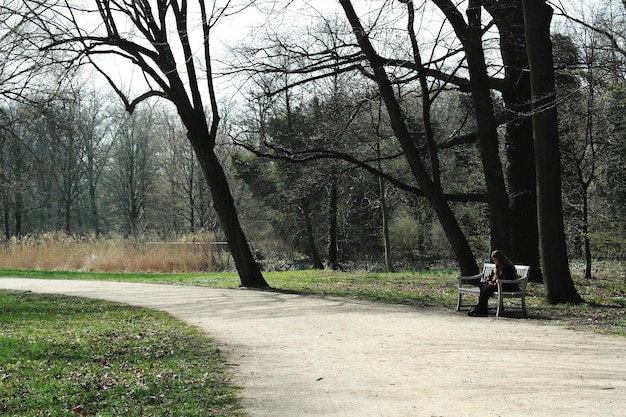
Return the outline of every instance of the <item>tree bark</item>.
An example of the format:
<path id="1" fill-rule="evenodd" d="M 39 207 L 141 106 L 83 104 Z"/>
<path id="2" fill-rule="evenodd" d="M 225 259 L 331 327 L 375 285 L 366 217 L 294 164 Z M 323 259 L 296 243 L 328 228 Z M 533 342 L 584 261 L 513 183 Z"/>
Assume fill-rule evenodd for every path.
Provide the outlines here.
<path id="1" fill-rule="evenodd" d="M 384 67 L 385 63 L 376 52 L 352 5 L 350 0 L 339 0 L 349 21 L 361 49 L 365 55 L 371 66 L 382 97 L 385 103 L 394 133 L 400 143 L 413 175 L 424 194 L 435 211 L 446 235 L 456 255 L 462 274 L 467 275 L 478 273 L 478 267 L 468 242 L 443 194 L 430 177 L 420 157 L 406 124 L 399 104 L 397 100 L 392 86 Z"/>
<path id="2" fill-rule="evenodd" d="M 463 46 L 467 59 L 470 76 L 469 84 L 472 95 L 478 128 L 478 135 L 481 158 L 487 191 L 491 240 L 491 247 L 508 253 L 511 247 L 509 200 L 504 180 L 502 165 L 500 160 L 497 128 L 498 124 L 495 115 L 490 90 L 492 83 L 487 72 L 482 41 L 483 30 L 481 15 L 481 8 L 483 1 L 470 0 L 467 10 L 467 24 L 457 6 L 451 0 L 433 0 L 448 19 Z"/>
<path id="3" fill-rule="evenodd" d="M 202 168 L 206 181 L 210 188 L 214 206 L 220 220 L 220 224 L 225 235 L 243 287 L 268 287 L 255 260 L 239 221 L 236 208 L 225 173 L 215 153 L 215 147 L 220 119 L 213 77 L 210 46 L 209 47 L 210 31 L 209 19 L 204 2 L 199 2 L 203 34 L 202 53 L 192 50 L 188 29 L 187 5 L 184 1 L 180 8 L 178 3 L 159 0 L 160 11 L 164 13 L 170 5 L 176 20 L 177 33 L 181 42 L 188 83 L 184 82 L 176 66 L 176 59 L 170 45 L 164 35 L 165 31 L 157 31 L 151 41 L 159 54 L 156 62 L 168 80 L 168 84 L 164 90 L 167 98 L 175 105 L 187 130 L 187 134 Z M 196 74 L 195 64 L 197 55 L 203 55 L 211 113 L 211 126 L 207 126 L 207 118 L 201 92 L 200 79 Z M 158 27 L 157 20 L 147 12 L 145 17 L 151 19 L 151 26 Z M 142 66 L 143 70 L 149 74 L 149 68 Z"/>
<path id="4" fill-rule="evenodd" d="M 502 92 L 506 110 L 505 151 L 507 155 L 506 175 L 509 194 L 511 247 L 509 255 L 514 262 L 531 266 L 530 282 L 542 282 L 542 276 L 539 258 L 535 180 L 535 169 L 531 112 L 531 96 L 526 47 L 522 4 L 516 0 L 500 1 L 491 0 L 485 3 L 485 7 L 492 16 L 500 34 L 500 49 L 505 71 L 506 86 Z"/>
<path id="5" fill-rule="evenodd" d="M 311 218 L 311 214 L 306 204 L 306 203 L 299 206 L 299 208 L 303 216 L 307 235 L 307 239 L 310 252 L 311 260 L 314 269 L 323 269 L 323 265 L 315 240 Z"/>
<path id="6" fill-rule="evenodd" d="M 482 42 L 481 5 L 475 0 L 470 0 L 470 4 L 467 10 L 468 21 L 467 40 L 465 44 L 466 53 L 470 75 L 470 84 L 478 128 L 478 135 L 481 158 L 487 191 L 491 237 L 491 248 L 501 250 L 505 253 L 510 253 L 511 242 L 509 224 L 510 220 L 509 211 L 509 204 L 499 152 L 497 125 L 489 86 L 490 86 L 485 60 Z M 463 34 L 459 33 L 459 38 L 463 40 Z"/>
<path id="7" fill-rule="evenodd" d="M 575 289 L 569 268 L 565 239 L 561 191 L 559 135 L 558 128 L 554 74 L 550 32 L 550 25 L 553 9 L 542 0 L 523 0 L 523 7 L 532 96 L 532 113 L 536 170 L 537 210 L 540 254 L 547 299 L 551 303 L 579 303 L 583 301 Z"/>
<path id="8" fill-rule="evenodd" d="M 215 209 L 220 219 L 220 225 L 227 239 L 229 248 L 239 274 L 242 286 L 260 288 L 268 286 L 257 264 L 240 224 L 235 205 L 226 176 L 220 163 L 212 148 L 197 153 L 201 165 L 210 189 Z M 198 146 L 198 139 L 190 137 L 191 143 Z"/>

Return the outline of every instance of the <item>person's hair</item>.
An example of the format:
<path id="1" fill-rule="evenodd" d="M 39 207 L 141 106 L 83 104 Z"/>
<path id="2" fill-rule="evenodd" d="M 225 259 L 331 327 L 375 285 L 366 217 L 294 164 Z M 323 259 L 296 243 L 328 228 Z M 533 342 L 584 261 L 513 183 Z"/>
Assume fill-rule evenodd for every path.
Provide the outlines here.
<path id="1" fill-rule="evenodd" d="M 494 250 L 491 254 L 491 258 L 493 259 L 495 258 L 499 260 L 502 264 L 509 264 L 514 265 L 514 264 L 502 251 L 498 250 Z"/>

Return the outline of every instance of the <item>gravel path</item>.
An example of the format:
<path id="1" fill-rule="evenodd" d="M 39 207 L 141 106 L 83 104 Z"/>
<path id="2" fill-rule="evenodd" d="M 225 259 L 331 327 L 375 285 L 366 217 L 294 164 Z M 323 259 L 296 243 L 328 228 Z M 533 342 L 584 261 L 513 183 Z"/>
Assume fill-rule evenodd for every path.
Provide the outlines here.
<path id="1" fill-rule="evenodd" d="M 222 346 L 236 375 L 236 384 L 242 386 L 243 404 L 252 417 L 300 417 L 304 416 L 379 417 L 568 416 L 615 416 L 626 417 L 626 338 L 571 331 L 557 326 L 541 325 L 522 319 L 474 318 L 449 310 L 422 309 L 263 291 L 105 282 L 0 278 L 0 289 L 53 293 L 109 300 L 165 311 L 204 330 Z"/>

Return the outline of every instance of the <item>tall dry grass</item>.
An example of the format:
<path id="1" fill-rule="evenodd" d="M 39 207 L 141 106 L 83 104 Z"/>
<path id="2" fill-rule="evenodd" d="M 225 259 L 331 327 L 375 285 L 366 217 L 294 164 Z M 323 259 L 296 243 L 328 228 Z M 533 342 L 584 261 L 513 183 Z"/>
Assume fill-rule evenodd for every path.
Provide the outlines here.
<path id="1" fill-rule="evenodd" d="M 0 269 L 58 270 L 69 271 L 134 272 L 202 272 L 224 268 L 229 259 L 224 259 L 224 252 L 215 249 L 212 239 L 205 235 L 189 237 L 167 242 L 143 241 L 114 238 L 106 239 L 100 238 L 78 237 L 50 233 L 38 237 L 28 236 L 18 239 L 13 239 L 0 245 Z"/>

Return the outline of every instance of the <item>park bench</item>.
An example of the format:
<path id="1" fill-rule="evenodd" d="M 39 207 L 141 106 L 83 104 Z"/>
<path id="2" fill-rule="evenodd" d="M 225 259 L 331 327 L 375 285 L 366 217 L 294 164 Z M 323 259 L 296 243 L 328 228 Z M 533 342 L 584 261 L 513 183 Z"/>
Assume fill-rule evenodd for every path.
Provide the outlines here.
<path id="1" fill-rule="evenodd" d="M 515 265 L 518 278 L 514 280 L 504 280 L 500 279 L 497 281 L 498 291 L 493 293 L 492 297 L 497 298 L 497 305 L 496 316 L 499 317 L 504 311 L 504 298 L 521 298 L 521 303 L 522 313 L 525 318 L 527 317 L 526 301 L 525 302 L 526 288 L 529 276 L 530 266 L 524 265 Z M 458 276 L 458 291 L 457 312 L 463 307 L 462 300 L 463 295 L 473 295 L 478 296 L 480 293 L 479 283 L 489 277 L 492 272 L 495 272 L 495 264 L 491 263 L 485 263 L 483 267 L 482 273 L 471 276 Z M 502 291 L 503 284 L 516 284 L 518 289 L 514 291 Z"/>

